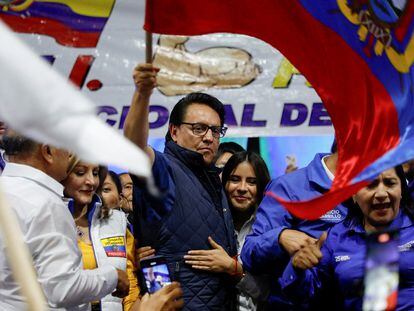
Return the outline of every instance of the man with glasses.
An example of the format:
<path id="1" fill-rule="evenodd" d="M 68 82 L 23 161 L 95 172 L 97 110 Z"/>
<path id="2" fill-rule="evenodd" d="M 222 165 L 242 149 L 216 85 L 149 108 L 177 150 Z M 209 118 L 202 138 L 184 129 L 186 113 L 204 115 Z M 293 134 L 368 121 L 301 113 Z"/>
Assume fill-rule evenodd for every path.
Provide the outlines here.
<path id="1" fill-rule="evenodd" d="M 234 231 L 230 211 L 220 182 L 218 170 L 213 163 L 221 139 L 225 134 L 227 129 L 224 125 L 224 106 L 217 98 L 201 93 L 192 93 L 184 97 L 176 104 L 171 112 L 164 153 L 157 152 L 147 145 L 148 135 L 148 124 L 149 100 L 156 83 L 158 69 L 149 64 L 141 64 L 136 67 L 133 75 L 136 89 L 125 124 L 125 136 L 147 152 L 153 164 L 153 174 L 157 187 L 161 190 L 162 198 L 151 196 L 137 178 L 133 177 L 134 185 L 134 207 L 135 233 L 141 247 L 147 246 L 148 254 L 156 253 L 165 257 L 175 280 L 181 283 L 183 289 L 185 303 L 184 310 L 230 310 L 233 282 L 225 275 L 201 272 L 184 263 L 183 256 L 191 249 L 212 249 L 207 237 L 212 237 L 231 256 L 237 255 Z"/>

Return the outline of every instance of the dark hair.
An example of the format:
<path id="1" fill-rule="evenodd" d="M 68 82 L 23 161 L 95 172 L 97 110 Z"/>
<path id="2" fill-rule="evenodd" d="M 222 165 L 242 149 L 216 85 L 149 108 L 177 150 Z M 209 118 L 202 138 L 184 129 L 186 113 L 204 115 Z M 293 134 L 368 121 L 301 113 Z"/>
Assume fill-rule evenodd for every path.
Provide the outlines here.
<path id="1" fill-rule="evenodd" d="M 102 192 L 102 188 L 106 177 L 108 173 L 108 168 L 105 166 L 100 165 L 99 168 L 99 174 L 98 172 L 99 180 L 99 184 L 96 190 L 96 192 L 99 196 L 102 204 L 100 213 L 99 218 L 101 219 L 105 219 L 109 218 L 111 214 L 111 210 L 104 204 L 101 193 Z"/>
<path id="2" fill-rule="evenodd" d="M 121 194 L 122 192 L 122 186 L 119 175 L 118 174 L 111 170 L 108 170 L 108 174 L 114 183 L 118 192 L 118 194 Z"/>
<path id="3" fill-rule="evenodd" d="M 257 197 L 256 204 L 259 205 L 264 195 L 264 191 L 266 186 L 270 180 L 269 172 L 266 164 L 264 161 L 257 153 L 249 151 L 243 151 L 234 154 L 227 162 L 223 169 L 222 176 L 222 182 L 224 189 L 233 171 L 237 168 L 239 164 L 246 161 L 251 164 L 255 173 L 256 177 Z"/>
<path id="4" fill-rule="evenodd" d="M 235 153 L 245 151 L 245 149 L 241 146 L 238 144 L 234 142 L 224 142 L 219 144 L 218 150 L 214 159 L 213 162 L 214 164 L 224 153 L 228 153 L 235 154 Z"/>
<path id="5" fill-rule="evenodd" d="M 402 165 L 395 166 L 395 170 L 401 182 L 401 203 L 404 210 L 413 220 L 414 218 L 413 205 L 413 201 L 409 190 L 405 175 Z"/>
<path id="6" fill-rule="evenodd" d="M 99 186 L 96 192 L 98 193 L 101 199 L 102 203 L 100 217 L 100 219 L 105 219 L 109 217 L 110 217 L 112 211 L 111 210 L 108 206 L 106 206 L 103 200 L 102 195 L 102 188 L 105 180 L 108 175 L 110 176 L 116 187 L 119 195 L 120 195 L 122 191 L 122 187 L 119 176 L 113 171 L 104 166 L 100 166 L 99 169 Z"/>
<path id="7" fill-rule="evenodd" d="M 225 116 L 225 112 L 223 103 L 215 97 L 204 93 L 195 93 L 191 93 L 179 100 L 177 104 L 173 108 L 170 115 L 169 123 L 169 127 L 167 133 L 165 137 L 166 141 L 172 140 L 170 133 L 170 125 L 180 125 L 183 121 L 188 107 L 193 104 L 202 104 L 208 106 L 218 113 L 220 120 L 221 126 L 225 125 L 224 124 Z"/>
<path id="8" fill-rule="evenodd" d="M 106 166 L 100 165 L 99 166 L 99 170 L 98 174 L 99 180 L 99 184 L 96 190 L 97 193 L 100 193 L 102 189 L 105 179 L 108 173 L 108 168 Z"/>
<path id="9" fill-rule="evenodd" d="M 5 151 L 5 155 L 8 156 L 14 156 L 24 154 L 28 154 L 34 151 L 36 146 L 38 145 L 38 143 L 26 137 L 16 134 L 6 134 L 3 138 L 3 147 Z"/>
<path id="10" fill-rule="evenodd" d="M 410 218 L 414 220 L 414 216 L 413 203 L 408 187 L 402 166 L 400 165 L 393 167 L 400 181 L 401 187 L 401 196 L 400 207 Z M 348 217 L 347 215 L 348 222 L 356 219 L 362 222 L 363 216 L 361 209 L 356 202 L 349 203 L 353 200 L 348 200 L 349 208 Z"/>
<path id="11" fill-rule="evenodd" d="M 335 137 L 331 147 L 331 152 L 332 154 L 337 152 L 338 151 L 337 146 L 337 142 Z"/>

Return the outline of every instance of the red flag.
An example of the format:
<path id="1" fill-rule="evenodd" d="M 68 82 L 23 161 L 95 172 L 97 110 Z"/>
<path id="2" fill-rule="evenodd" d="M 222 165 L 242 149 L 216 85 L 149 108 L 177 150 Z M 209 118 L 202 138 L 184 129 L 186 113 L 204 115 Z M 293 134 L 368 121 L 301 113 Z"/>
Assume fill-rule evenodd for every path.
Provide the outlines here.
<path id="1" fill-rule="evenodd" d="M 182 35 L 196 35 L 218 32 L 225 32 L 249 35 L 263 40 L 275 47 L 289 59 L 310 82 L 321 98 L 330 115 L 335 128 L 339 154 L 339 160 L 335 178 L 331 191 L 319 198 L 306 202 L 282 202 L 291 212 L 300 218 L 315 219 L 346 199 L 367 183 L 362 180 L 373 178 L 385 169 L 414 157 L 412 125 L 414 124 L 413 116 L 414 46 L 413 31 L 414 1 L 406 2 L 405 7 L 393 8 L 399 15 L 394 14 L 375 16 L 378 20 L 382 18 L 381 28 L 376 28 L 374 16 L 377 8 L 369 2 L 358 0 L 266 0 L 259 1 L 243 0 L 191 0 L 147 0 L 145 30 L 158 33 Z M 402 20 L 398 24 L 394 15 Z M 364 23 L 371 22 L 371 29 Z"/>

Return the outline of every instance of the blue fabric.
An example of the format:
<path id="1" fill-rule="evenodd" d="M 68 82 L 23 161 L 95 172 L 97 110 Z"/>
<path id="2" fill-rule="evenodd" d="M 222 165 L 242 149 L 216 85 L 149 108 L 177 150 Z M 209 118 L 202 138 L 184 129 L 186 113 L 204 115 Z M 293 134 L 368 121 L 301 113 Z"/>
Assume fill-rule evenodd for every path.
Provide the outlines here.
<path id="1" fill-rule="evenodd" d="M 411 198 L 414 202 L 414 180 L 410 180 L 412 181 L 408 181 L 408 190 Z"/>
<path id="2" fill-rule="evenodd" d="M 0 153 L 0 173 L 3 171 L 6 165 L 6 162 L 4 161 L 2 153 Z"/>
<path id="3" fill-rule="evenodd" d="M 289 260 L 289 256 L 279 244 L 279 235 L 285 229 L 293 229 L 302 231 L 311 236 L 317 238 L 325 231 L 337 223 L 345 219 L 347 212 L 347 208 L 341 205 L 324 215 L 319 219 L 315 221 L 302 220 L 294 217 L 281 205 L 275 200 L 269 196 L 265 196 L 260 205 L 257 212 L 256 219 L 253 225 L 251 233 L 247 237 L 241 253 L 241 258 L 244 264 L 244 268 L 253 273 L 268 273 L 272 275 L 272 287 L 269 302 L 272 306 L 282 308 L 291 309 L 292 305 L 282 293 L 279 285 L 276 279 L 280 277 Z M 298 170 L 280 177 L 270 182 L 266 189 L 285 199 L 295 201 L 311 199 L 327 191 L 330 187 L 332 182 L 327 175 L 322 165 L 321 160 L 326 154 L 317 154 L 307 167 Z"/>
<path id="4" fill-rule="evenodd" d="M 226 304 L 230 299 L 230 279 L 223 274 L 201 272 L 193 269 L 184 263 L 183 257 L 190 249 L 211 249 L 208 240 L 209 235 L 218 243 L 232 256 L 237 255 L 236 242 L 231 215 L 220 181 L 217 170 L 212 166 L 206 168 L 201 154 L 183 148 L 172 142 L 167 142 L 164 153 L 155 152 L 155 159 L 152 170 L 156 184 L 163 194 L 162 198 L 154 198 L 133 178 L 134 182 L 140 189 L 134 189 L 136 233 L 140 246 L 149 245 L 156 249 L 156 253 L 165 257 L 175 280 L 179 281 L 183 289 L 185 304 L 184 310 L 229 310 Z"/>
<path id="5" fill-rule="evenodd" d="M 92 200 L 90 204 L 89 202 L 87 213 L 88 224 L 89 228 L 91 227 L 92 219 L 95 211 L 97 207 L 97 204 L 102 204 L 102 201 L 100 197 L 96 194 L 94 194 Z M 67 205 L 69 210 L 72 215 L 72 217 L 75 211 L 74 203 L 74 199 L 72 198 L 67 198 L 68 202 Z"/>
<path id="6" fill-rule="evenodd" d="M 366 238 L 366 234 L 360 223 L 356 222 L 350 224 L 348 220 L 335 226 L 330 230 L 327 238 L 321 250 L 323 257 L 318 266 L 305 271 L 295 270 L 290 262 L 280 279 L 280 283 L 285 293 L 293 299 L 305 300 L 314 295 L 322 288 L 328 286 L 335 288 L 338 306 L 331 309 L 362 310 L 363 279 L 365 270 Z M 390 230 L 400 229 L 399 249 L 400 253 L 400 278 L 397 310 L 414 310 L 414 302 L 412 298 L 414 294 L 414 225 L 412 220 L 405 214 L 401 212 L 390 226 Z"/>

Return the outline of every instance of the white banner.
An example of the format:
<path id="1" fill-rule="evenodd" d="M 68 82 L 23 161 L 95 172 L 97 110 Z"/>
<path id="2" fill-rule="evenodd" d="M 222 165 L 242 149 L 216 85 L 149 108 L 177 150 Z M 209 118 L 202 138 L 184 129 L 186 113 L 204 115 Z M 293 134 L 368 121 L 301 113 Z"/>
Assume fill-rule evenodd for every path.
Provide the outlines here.
<path id="1" fill-rule="evenodd" d="M 272 136 L 333 134 L 333 128 L 328 115 L 315 91 L 288 61 L 276 50 L 262 41 L 249 37 L 230 34 L 213 34 L 204 36 L 188 37 L 154 36 L 154 63 L 161 68 L 158 81 L 159 86 L 152 97 L 150 111 L 150 134 L 152 138 L 163 137 L 167 130 L 169 113 L 176 102 L 184 95 L 193 91 L 203 91 L 218 97 L 226 106 L 226 122 L 229 127 L 227 136 Z M 50 62 L 54 68 L 69 78 L 96 104 L 99 116 L 109 124 L 118 129 L 122 129 L 128 111 L 133 90 L 132 71 L 135 65 L 145 60 L 145 35 L 142 29 L 144 14 L 144 0 L 88 0 L 86 4 L 79 0 L 34 1 L 30 0 L 0 0 L 0 17 L 20 35 L 40 55 Z"/>

